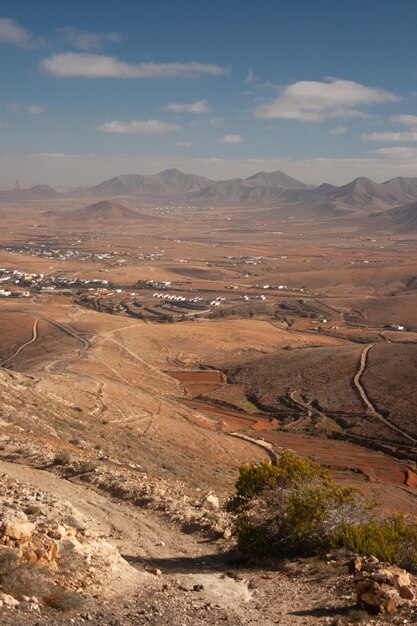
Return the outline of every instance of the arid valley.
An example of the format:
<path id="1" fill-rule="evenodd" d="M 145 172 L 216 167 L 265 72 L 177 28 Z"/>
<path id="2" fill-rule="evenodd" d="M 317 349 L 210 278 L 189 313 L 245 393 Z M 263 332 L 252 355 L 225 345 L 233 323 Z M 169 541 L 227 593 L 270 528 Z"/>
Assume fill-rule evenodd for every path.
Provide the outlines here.
<path id="1" fill-rule="evenodd" d="M 259 575 L 252 592 L 214 560 L 230 543 L 230 531 L 220 505 L 231 495 L 240 464 L 276 458 L 284 447 L 329 467 L 338 484 L 356 486 L 375 500 L 381 512 L 417 517 L 417 349 L 417 179 L 396 179 L 380 185 L 361 178 L 343 187 L 310 187 L 279 172 L 213 184 L 172 169 L 151 177 L 119 177 L 92 188 L 62 194 L 43 186 L 1 192 L 0 267 L 0 419 L 1 431 L 0 468 L 9 478 L 71 500 L 77 512 L 126 557 L 130 573 L 117 564 L 122 587 L 140 575 L 148 586 L 165 584 L 167 597 L 172 586 L 203 585 L 204 602 L 193 602 L 177 623 L 169 613 L 161 622 L 147 609 L 147 623 L 206 624 L 208 603 L 217 618 L 235 624 L 322 624 L 326 614 L 315 613 L 315 595 L 299 598 L 281 621 L 273 620 L 274 605 L 262 605 L 269 579 Z M 226 601 L 219 599 L 218 585 L 236 586 Z M 270 573 L 275 585 L 285 585 L 285 573 Z M 181 598 L 157 610 L 180 611 Z M 130 622 L 126 616 L 116 623 L 142 623 L 143 613 Z M 245 594 L 259 596 L 242 610 Z M 338 591 L 331 602 L 336 608 L 344 603 Z M 215 563 L 205 572 L 204 554 Z M 303 577 L 318 575 L 306 564 Z M 208 544 L 193 535 L 212 537 Z"/>

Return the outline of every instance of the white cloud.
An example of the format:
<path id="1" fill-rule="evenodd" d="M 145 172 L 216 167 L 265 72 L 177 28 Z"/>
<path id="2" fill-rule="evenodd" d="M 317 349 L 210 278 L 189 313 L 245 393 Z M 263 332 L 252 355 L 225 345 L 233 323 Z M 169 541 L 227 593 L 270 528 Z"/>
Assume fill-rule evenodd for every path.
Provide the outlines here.
<path id="1" fill-rule="evenodd" d="M 403 115 L 394 115 L 390 118 L 392 121 L 400 123 L 407 126 L 412 126 L 417 127 L 417 115 L 401 114 Z"/>
<path id="2" fill-rule="evenodd" d="M 4 43 L 13 44 L 19 46 L 25 46 L 29 44 L 30 38 L 30 34 L 20 25 L 14 20 L 9 18 L 0 18 L 0 43 Z"/>
<path id="3" fill-rule="evenodd" d="M 47 45 L 46 44 L 45 40 L 41 37 L 36 36 L 13 19 L 9 18 L 0 18 L 0 43 L 14 45 L 23 48 L 29 48 Z"/>
<path id="4" fill-rule="evenodd" d="M 224 136 L 219 139 L 218 138 L 218 143 L 227 144 L 239 144 L 243 142 L 243 138 L 238 134 L 230 134 Z"/>
<path id="5" fill-rule="evenodd" d="M 100 48 L 107 43 L 116 43 L 120 42 L 122 38 L 120 33 L 116 32 L 106 33 L 99 33 L 88 31 L 83 31 L 73 27 L 67 27 L 58 30 L 63 40 L 72 46 L 82 50 L 91 50 Z"/>
<path id="6" fill-rule="evenodd" d="M 306 81 L 297 82 L 283 88 L 279 96 L 271 101 L 256 106 L 254 110 L 255 116 L 262 119 L 280 119 L 318 122 L 327 118 L 362 117 L 366 115 L 355 107 L 362 105 L 381 104 L 400 100 L 399 96 L 380 88 L 368 87 L 352 81 L 340 80 L 334 80 L 330 82 Z"/>
<path id="7" fill-rule="evenodd" d="M 179 148 L 190 148 L 191 146 L 191 142 L 179 141 L 175 143 L 175 146 Z"/>
<path id="8" fill-rule="evenodd" d="M 161 135 L 163 135 L 182 130 L 182 127 L 178 124 L 170 123 L 159 120 L 151 120 L 136 120 L 125 122 L 116 120 L 102 124 L 97 127 L 97 130 L 108 133 L 125 134 Z"/>
<path id="9" fill-rule="evenodd" d="M 184 112 L 198 114 L 211 113 L 212 109 L 206 99 L 187 104 L 183 103 L 169 103 L 165 108 L 169 111 L 177 113 L 181 113 Z"/>
<path id="10" fill-rule="evenodd" d="M 369 141 L 384 142 L 384 141 L 393 142 L 403 142 L 401 141 L 410 142 L 417 142 L 417 127 L 409 131 L 391 132 L 376 132 L 363 134 L 362 138 Z"/>
<path id="11" fill-rule="evenodd" d="M 379 154 L 388 157 L 392 157 L 398 159 L 410 159 L 412 158 L 417 159 L 417 148 L 413 148 L 408 146 L 393 146 L 391 147 L 387 147 L 381 148 L 374 150 L 374 154 Z"/>
<path id="12" fill-rule="evenodd" d="M 243 82 L 245 83 L 243 84 L 250 84 L 255 82 L 255 75 L 252 67 L 249 67 L 247 76 L 246 77 Z"/>
<path id="13" fill-rule="evenodd" d="M 151 62 L 136 64 L 130 64 L 113 57 L 88 53 L 69 53 L 55 54 L 42 60 L 39 65 L 40 69 L 49 74 L 56 77 L 116 78 L 195 78 L 202 74 L 212 75 L 221 75 L 229 73 L 229 69 L 212 64 L 204 64 L 195 62 L 177 63 L 161 63 Z"/>
<path id="14" fill-rule="evenodd" d="M 32 104 L 27 107 L 28 113 L 34 115 L 39 114 L 44 112 L 44 108 L 42 105 L 36 104 Z"/>
<path id="15" fill-rule="evenodd" d="M 334 135 L 342 135 L 347 133 L 348 129 L 349 128 L 345 127 L 339 126 L 340 127 L 335 127 L 329 130 L 329 134 Z"/>
<path id="16" fill-rule="evenodd" d="M 219 116 L 214 116 L 216 117 L 211 117 L 209 120 L 210 125 L 216 128 L 220 128 L 223 124 L 224 123 L 224 119 L 223 118 Z"/>
<path id="17" fill-rule="evenodd" d="M 18 102 L 11 102 L 5 105 L 5 106 L 8 110 L 15 111 L 19 111 L 21 108 L 21 104 Z"/>

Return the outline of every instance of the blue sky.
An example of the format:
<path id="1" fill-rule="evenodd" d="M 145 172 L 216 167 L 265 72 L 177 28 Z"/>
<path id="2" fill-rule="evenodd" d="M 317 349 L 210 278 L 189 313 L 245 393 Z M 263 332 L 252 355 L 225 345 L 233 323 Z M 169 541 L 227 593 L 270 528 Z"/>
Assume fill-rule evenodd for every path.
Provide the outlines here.
<path id="1" fill-rule="evenodd" d="M 3 0 L 0 17 L 0 185 L 7 185 L 18 179 L 29 183 L 46 182 L 53 185 L 90 184 L 119 173 L 152 173 L 170 166 L 216 178 L 245 176 L 260 170 L 281 169 L 308 182 L 345 182 L 361 174 L 381 181 L 397 175 L 417 176 L 417 2 L 413 0 L 295 0 L 159 1 L 34 1 Z"/>

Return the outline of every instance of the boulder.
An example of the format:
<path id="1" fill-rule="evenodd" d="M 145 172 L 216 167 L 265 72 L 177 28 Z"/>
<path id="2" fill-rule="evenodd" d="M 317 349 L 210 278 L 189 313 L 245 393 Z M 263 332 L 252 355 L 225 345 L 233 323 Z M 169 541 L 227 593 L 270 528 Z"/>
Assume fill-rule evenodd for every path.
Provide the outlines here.
<path id="1" fill-rule="evenodd" d="M 213 494 L 209 494 L 205 499 L 204 503 L 206 507 L 214 511 L 218 511 L 220 509 L 220 505 L 219 498 Z"/>
<path id="2" fill-rule="evenodd" d="M 36 527 L 34 523 L 30 522 L 25 514 L 21 513 L 20 514 L 14 513 L 6 513 L 0 521 L 0 535 L 3 535 L 6 539 L 10 539 L 18 541 L 25 540 L 31 537 Z"/>
<path id="3" fill-rule="evenodd" d="M 7 606 L 8 607 L 14 607 L 18 605 L 19 605 L 19 601 L 17 600 L 12 596 L 8 594 L 1 592 L 0 593 L 0 601 L 2 601 L 3 605 Z"/>
<path id="4" fill-rule="evenodd" d="M 47 535 L 51 538 L 59 541 L 65 538 L 67 533 L 66 528 L 62 525 L 57 523 L 49 529 L 48 530 Z"/>
<path id="5" fill-rule="evenodd" d="M 362 559 L 357 556 L 352 558 L 349 562 L 348 566 L 349 572 L 350 574 L 354 574 L 361 571 L 362 569 Z"/>
<path id="6" fill-rule="evenodd" d="M 413 601 L 415 599 L 415 595 L 413 591 L 410 586 L 406 585 L 401 585 L 398 590 L 398 592 L 401 598 L 404 599 Z"/>
<path id="7" fill-rule="evenodd" d="M 375 581 L 369 578 L 362 578 L 364 579 L 357 580 L 355 585 L 357 596 L 358 604 L 371 614 L 387 614 L 395 612 L 397 604 L 394 598 L 389 594 Z"/>

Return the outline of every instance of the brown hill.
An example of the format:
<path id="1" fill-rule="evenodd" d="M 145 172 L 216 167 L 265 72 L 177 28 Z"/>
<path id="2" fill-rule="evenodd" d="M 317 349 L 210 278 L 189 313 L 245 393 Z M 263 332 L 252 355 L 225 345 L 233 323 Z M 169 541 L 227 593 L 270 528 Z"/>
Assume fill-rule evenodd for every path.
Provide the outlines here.
<path id="1" fill-rule="evenodd" d="M 370 217 L 368 222 L 372 227 L 377 228 L 388 229 L 394 233 L 400 233 L 402 232 L 417 233 L 417 202 L 413 202 L 402 206 L 393 208 L 379 213 Z"/>
<path id="2" fill-rule="evenodd" d="M 136 174 L 121 175 L 105 181 L 93 187 L 82 189 L 74 192 L 74 195 L 116 197 L 124 196 L 139 197 L 149 199 L 154 199 L 166 197 L 169 194 L 181 195 L 196 191 L 208 185 L 211 181 L 203 177 L 190 174 L 185 174 L 176 169 L 169 169 L 154 175 L 144 176 Z"/>
<path id="3" fill-rule="evenodd" d="M 6 190 L 0 190 L 0 201 L 17 202 L 29 202 L 39 200 L 56 198 L 60 197 L 60 193 L 48 185 L 38 185 L 25 189 L 17 188 Z"/>
<path id="4" fill-rule="evenodd" d="M 137 212 L 119 203 L 108 200 L 104 200 L 78 209 L 74 209 L 61 214 L 61 218 L 67 221 L 104 221 L 153 221 L 152 217 L 142 213 Z"/>

